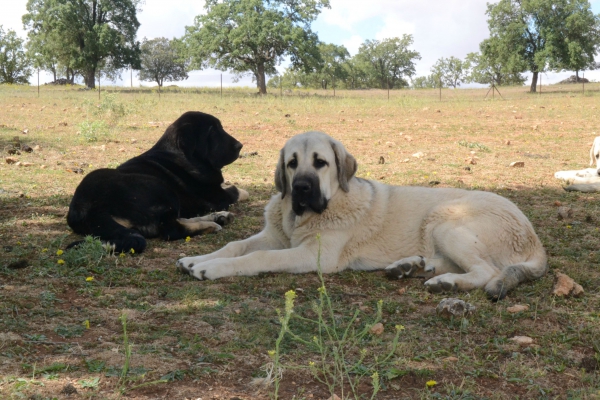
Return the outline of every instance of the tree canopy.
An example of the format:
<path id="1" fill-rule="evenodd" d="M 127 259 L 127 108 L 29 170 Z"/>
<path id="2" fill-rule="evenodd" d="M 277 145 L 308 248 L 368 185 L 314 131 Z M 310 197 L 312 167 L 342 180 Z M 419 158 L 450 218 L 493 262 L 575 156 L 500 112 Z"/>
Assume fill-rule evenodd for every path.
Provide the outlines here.
<path id="1" fill-rule="evenodd" d="M 31 75 L 31 67 L 30 60 L 27 55 L 23 46 L 23 40 L 18 37 L 14 31 L 9 29 L 5 32 L 1 24 L 0 26 L 0 83 L 17 84 L 28 84 L 28 80 Z"/>
<path id="2" fill-rule="evenodd" d="M 178 46 L 176 41 L 165 38 L 158 38 L 150 40 L 144 39 L 141 45 L 141 60 L 140 79 L 146 81 L 154 81 L 162 88 L 164 81 L 178 81 L 188 79 L 187 68 L 187 63 L 181 51 L 181 46 Z"/>
<path id="3" fill-rule="evenodd" d="M 112 72 L 128 66 L 139 68 L 139 42 L 135 39 L 139 23 L 137 19 L 137 7 L 141 0 L 28 0 L 27 13 L 22 17 L 31 42 L 36 43 L 33 48 L 39 52 L 38 59 L 41 65 L 50 63 L 63 64 L 68 68 L 81 71 L 87 88 L 94 88 L 96 75 L 99 68 L 106 68 Z M 43 52 L 42 48 L 59 49 L 55 58 Z"/>
<path id="4" fill-rule="evenodd" d="M 432 75 L 438 77 L 442 84 L 444 86 L 456 88 L 460 83 L 464 81 L 466 77 L 464 65 L 463 61 L 455 57 L 452 56 L 448 58 L 441 58 L 435 63 L 431 69 Z"/>
<path id="5" fill-rule="evenodd" d="M 369 80 L 372 87 L 379 87 L 383 89 L 391 88 L 408 86 L 407 78 L 414 76 L 415 72 L 415 60 L 421 59 L 420 54 L 416 51 L 407 48 L 412 45 L 413 39 L 412 35 L 406 34 L 400 38 L 396 37 L 382 40 L 367 40 L 360 47 L 358 53 L 355 58 L 360 67 L 365 73 Z"/>
<path id="6" fill-rule="evenodd" d="M 319 58 L 317 35 L 311 31 L 310 24 L 317 16 L 323 7 L 329 7 L 329 0 L 207 0 L 205 6 L 207 13 L 196 17 L 194 25 L 186 28 L 185 42 L 195 67 L 211 67 L 221 70 L 228 70 L 240 76 L 249 73 L 253 75 L 260 93 L 266 94 L 266 75 L 276 73 L 275 66 L 279 64 L 285 56 L 289 57 L 293 67 L 307 67 L 314 66 Z"/>
<path id="7" fill-rule="evenodd" d="M 572 69 L 577 71 L 589 65 L 598 49 L 598 17 L 591 14 L 589 0 L 501 0 L 495 4 L 488 4 L 487 14 L 490 37 L 496 50 L 510 71 L 532 71 L 532 80 L 530 92 L 536 92 L 538 74 L 547 68 L 556 70 L 563 69 Z"/>
<path id="8" fill-rule="evenodd" d="M 464 67 L 466 71 L 466 76 L 465 81 L 491 85 L 494 84 L 499 86 L 522 85 L 525 81 L 518 68 L 514 68 L 511 70 L 509 66 L 501 56 L 496 47 L 498 43 L 491 39 L 486 39 L 480 45 L 481 52 L 473 52 L 468 54 L 464 62 Z"/>

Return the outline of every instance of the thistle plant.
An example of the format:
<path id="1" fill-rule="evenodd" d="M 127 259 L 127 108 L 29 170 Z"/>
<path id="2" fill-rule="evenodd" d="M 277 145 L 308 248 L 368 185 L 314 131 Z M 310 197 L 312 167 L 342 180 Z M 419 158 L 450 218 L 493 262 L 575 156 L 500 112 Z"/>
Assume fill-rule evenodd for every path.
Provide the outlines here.
<path id="1" fill-rule="evenodd" d="M 378 301 L 375 318 L 357 329 L 358 317 L 361 310 L 355 310 L 352 317 L 345 323 L 339 322 L 336 316 L 335 307 L 327 290 L 320 265 L 321 253 L 320 239 L 318 235 L 319 247 L 317 258 L 317 271 L 320 283 L 318 290 L 318 299 L 311 307 L 317 318 L 306 318 L 293 312 L 296 293 L 292 290 L 285 293 L 285 309 L 280 314 L 279 319 L 281 326 L 274 350 L 269 350 L 269 355 L 273 361 L 274 379 L 274 398 L 278 399 L 279 384 L 284 370 L 288 368 L 281 363 L 280 346 L 286 336 L 315 355 L 315 359 L 308 362 L 307 368 L 316 380 L 327 386 L 332 396 L 337 391 L 344 398 L 349 395 L 357 399 L 361 398 L 358 389 L 360 382 L 366 378 L 370 378 L 372 389 L 371 399 L 375 398 L 381 387 L 379 370 L 390 363 L 398 344 L 400 335 L 404 328 L 401 324 L 395 326 L 395 334 L 388 351 L 384 354 L 369 353 L 362 345 L 369 335 L 373 335 L 371 328 L 382 320 L 382 300 Z M 291 331 L 289 323 L 292 317 L 309 326 L 314 326 L 315 331 L 311 341 Z M 345 393 L 349 387 L 349 393 Z"/>

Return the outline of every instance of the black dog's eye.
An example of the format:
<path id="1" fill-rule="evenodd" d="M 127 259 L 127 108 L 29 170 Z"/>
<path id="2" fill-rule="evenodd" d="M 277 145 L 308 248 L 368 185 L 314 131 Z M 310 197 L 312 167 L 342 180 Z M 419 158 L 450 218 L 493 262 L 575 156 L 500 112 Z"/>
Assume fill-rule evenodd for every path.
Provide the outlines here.
<path id="1" fill-rule="evenodd" d="M 295 158 L 289 161 L 287 167 L 288 165 L 288 169 L 289 168 L 295 169 L 296 168 L 298 164 L 296 159 Z"/>
<path id="2" fill-rule="evenodd" d="M 321 159 L 315 158 L 314 163 L 314 167 L 318 169 L 319 169 L 328 165 L 329 165 L 327 161 Z"/>

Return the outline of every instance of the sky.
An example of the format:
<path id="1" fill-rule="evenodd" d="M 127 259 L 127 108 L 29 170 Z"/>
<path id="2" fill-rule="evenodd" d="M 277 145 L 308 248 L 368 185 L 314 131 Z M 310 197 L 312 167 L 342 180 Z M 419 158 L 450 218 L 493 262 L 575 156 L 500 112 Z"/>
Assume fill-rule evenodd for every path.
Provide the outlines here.
<path id="1" fill-rule="evenodd" d="M 382 39 L 409 34 L 413 34 L 414 42 L 412 48 L 420 53 L 422 58 L 416 62 L 417 76 L 428 75 L 431 67 L 439 58 L 453 56 L 463 59 L 467 53 L 478 51 L 480 42 L 489 36 L 485 13 L 487 0 L 330 0 L 331 8 L 323 10 L 311 28 L 317 32 L 321 41 L 346 46 L 352 56 L 356 53 L 361 43 L 368 39 Z M 204 0 L 145 0 L 138 18 L 141 24 L 137 38 L 180 37 L 185 33 L 185 26 L 193 25 L 194 17 L 204 12 Z M 235 83 L 231 74 L 215 70 L 191 71 L 189 80 L 173 83 L 182 86 L 218 86 L 223 73 L 223 86 L 256 86 L 248 76 Z M 0 0 L 0 24 L 6 29 L 13 29 L 22 37 L 26 36 L 20 17 L 26 12 L 26 0 Z M 554 83 L 571 76 L 572 72 L 543 74 L 543 83 Z M 584 75 L 589 79 L 600 80 L 600 71 L 589 71 Z M 590 0 L 595 14 L 600 14 L 600 0 Z M 119 84 L 130 85 L 129 72 Z M 52 80 L 50 76 L 42 73 L 41 82 Z M 140 83 L 134 74 L 133 85 L 137 87 Z M 142 82 L 146 86 L 152 86 L 151 82 Z M 284 64 L 278 69 L 283 70 Z"/>

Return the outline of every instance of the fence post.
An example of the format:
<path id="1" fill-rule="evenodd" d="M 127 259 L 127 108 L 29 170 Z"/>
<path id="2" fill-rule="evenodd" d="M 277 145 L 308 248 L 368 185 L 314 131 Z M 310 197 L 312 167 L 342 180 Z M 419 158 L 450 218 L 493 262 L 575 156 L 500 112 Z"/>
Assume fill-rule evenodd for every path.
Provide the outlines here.
<path id="1" fill-rule="evenodd" d="M 389 77 L 390 76 L 386 77 L 387 87 L 387 99 L 389 102 L 390 94 Z"/>
<path id="2" fill-rule="evenodd" d="M 39 73 L 40 71 L 38 67 L 37 74 L 37 89 L 38 99 L 40 96 L 40 88 Z"/>
<path id="3" fill-rule="evenodd" d="M 98 98 L 100 101 L 101 97 L 101 70 L 99 70 L 98 73 L 98 91 L 99 95 Z"/>
<path id="4" fill-rule="evenodd" d="M 582 94 L 585 94 L 585 72 L 583 72 L 582 75 Z"/>
<path id="5" fill-rule="evenodd" d="M 222 76 L 222 72 L 220 75 L 220 96 L 222 100 L 223 91 Z"/>
<path id="6" fill-rule="evenodd" d="M 283 77 L 281 74 L 280 79 L 280 96 L 282 99 L 283 95 Z"/>

